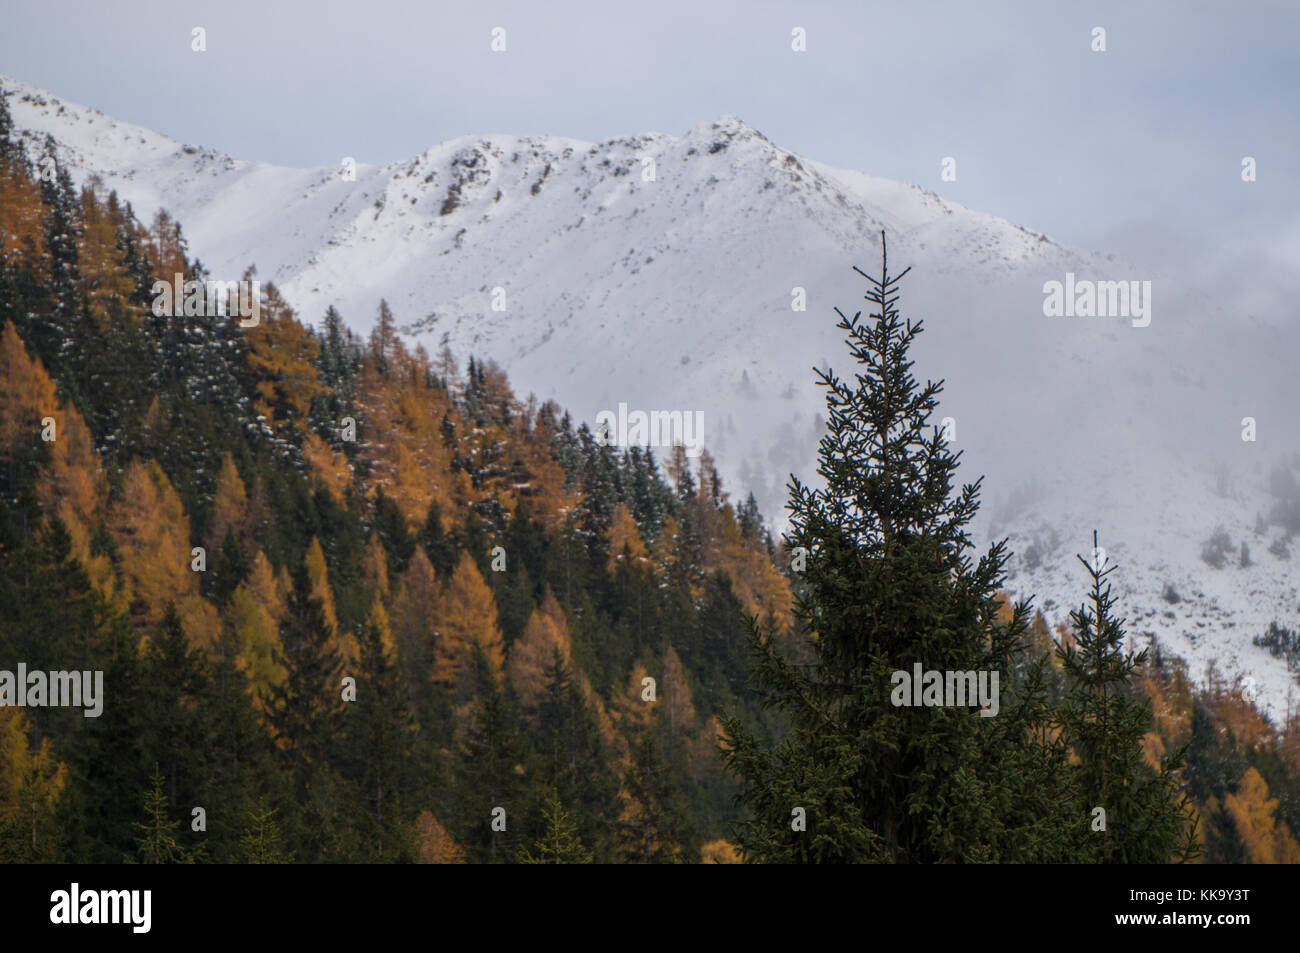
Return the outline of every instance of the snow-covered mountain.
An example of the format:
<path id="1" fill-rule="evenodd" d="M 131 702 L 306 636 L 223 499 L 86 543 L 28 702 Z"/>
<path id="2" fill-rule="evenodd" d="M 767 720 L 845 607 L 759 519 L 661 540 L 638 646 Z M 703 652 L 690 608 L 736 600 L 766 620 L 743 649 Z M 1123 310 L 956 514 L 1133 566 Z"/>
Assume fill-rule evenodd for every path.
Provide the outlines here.
<path id="1" fill-rule="evenodd" d="M 879 272 L 881 231 L 888 235 L 891 271 L 913 267 L 902 286 L 902 313 L 927 326 L 914 351 L 916 376 L 947 379 L 940 416 L 952 417 L 966 481 L 986 474 L 977 542 L 1010 536 L 1014 592 L 1030 595 L 1054 622 L 1084 598 L 1087 580 L 1073 554 L 1090 553 L 1093 528 L 1119 571 L 1112 577 L 1131 634 L 1156 636 L 1201 678 L 1212 660 L 1226 679 L 1247 678 L 1275 718 L 1284 717 L 1294 681 L 1284 664 L 1250 642 L 1273 621 L 1295 628 L 1300 620 L 1300 576 L 1285 544 L 1300 519 L 1300 490 L 1290 496 L 1300 461 L 1293 366 L 1300 336 L 1290 314 L 1249 316 L 1192 293 L 1178 276 L 1142 274 L 1111 258 L 1077 249 L 912 186 L 827 166 L 787 151 L 733 116 L 704 122 L 680 136 L 652 133 L 591 144 L 558 137 L 470 136 L 443 143 L 406 161 L 380 166 L 344 162 L 312 169 L 281 168 L 180 143 L 0 76 L 34 156 L 48 133 L 76 178 L 97 175 L 146 219 L 163 206 L 182 223 L 190 245 L 216 279 L 236 279 L 253 263 L 305 318 L 316 322 L 332 302 L 356 330 L 367 330 L 382 296 L 412 337 L 434 352 L 448 344 L 462 362 L 472 353 L 498 361 L 520 393 L 553 399 L 592 424 L 603 409 L 703 411 L 704 439 L 734 495 L 752 489 L 768 517 L 780 522 L 787 474 L 811 475 L 824 405 L 810 369 L 815 365 L 852 373 L 832 308 L 866 311 L 863 280 L 851 268 Z M 1150 281 L 1150 323 L 1115 317 L 1048 317 L 1044 282 L 1123 281 Z M 1220 525 L 1234 547 L 1220 569 L 1203 560 L 1203 546 Z M 1253 418 L 1258 439 L 1243 440 L 1243 418 Z M 1243 540 L 1254 562 L 1238 567 Z"/>

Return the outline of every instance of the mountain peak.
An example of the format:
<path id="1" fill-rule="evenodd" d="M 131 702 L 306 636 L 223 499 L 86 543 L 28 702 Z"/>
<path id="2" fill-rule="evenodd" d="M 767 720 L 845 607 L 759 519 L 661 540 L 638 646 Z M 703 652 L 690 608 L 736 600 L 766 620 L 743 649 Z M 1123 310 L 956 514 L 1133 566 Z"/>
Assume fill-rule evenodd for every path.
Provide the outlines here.
<path id="1" fill-rule="evenodd" d="M 712 120 L 707 120 L 698 124 L 690 129 L 683 138 L 687 140 L 707 140 L 710 144 L 710 152 L 721 151 L 733 142 L 758 141 L 771 145 L 767 137 L 735 115 L 723 114 Z M 713 144 L 722 144 L 715 150 Z"/>

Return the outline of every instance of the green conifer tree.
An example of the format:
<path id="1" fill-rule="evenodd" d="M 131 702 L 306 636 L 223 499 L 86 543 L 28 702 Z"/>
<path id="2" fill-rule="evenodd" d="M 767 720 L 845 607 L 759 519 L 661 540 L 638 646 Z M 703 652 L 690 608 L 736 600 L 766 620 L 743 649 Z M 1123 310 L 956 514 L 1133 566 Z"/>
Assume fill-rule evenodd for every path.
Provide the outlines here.
<path id="1" fill-rule="evenodd" d="M 557 793 L 553 788 L 546 800 L 544 815 L 546 826 L 544 836 L 535 842 L 536 855 L 526 850 L 521 855 L 521 864 L 589 864 L 593 862 L 593 854 L 583 846 L 575 820 L 564 807 Z"/>
<path id="2" fill-rule="evenodd" d="M 264 797 L 259 797 L 255 808 L 249 810 L 247 816 L 247 824 L 241 836 L 240 842 L 243 855 L 243 862 L 250 864 L 283 864 L 292 863 L 292 853 L 286 852 L 282 844 L 280 829 L 276 819 L 278 809 L 268 807 Z"/>
<path id="3" fill-rule="evenodd" d="M 1063 741 L 1070 746 L 1079 760 L 1070 773 L 1078 820 L 1075 829 L 1084 832 L 1074 859 L 1079 862 L 1118 863 L 1166 863 L 1172 858 L 1186 860 L 1198 853 L 1194 824 L 1189 824 L 1186 809 L 1188 799 L 1178 773 L 1185 762 L 1186 744 L 1163 759 L 1160 770 L 1152 773 L 1142 759 L 1142 738 L 1153 722 L 1149 704 L 1135 696 L 1131 683 L 1138 667 L 1146 661 L 1148 649 L 1135 653 L 1124 648 L 1123 621 L 1110 614 L 1114 602 L 1106 577 L 1116 569 L 1098 546 L 1095 532 L 1092 560 L 1078 556 L 1093 582 L 1087 603 L 1071 614 L 1075 643 L 1057 647 L 1069 687 L 1059 714 Z"/>
<path id="4" fill-rule="evenodd" d="M 858 271 L 870 284 L 865 299 L 877 308 L 868 321 L 836 311 L 859 372 L 849 380 L 818 370 L 819 383 L 827 388 L 828 431 L 821 441 L 818 471 L 826 486 L 816 490 L 791 477 L 789 549 L 805 551 L 806 565 L 795 602 L 795 617 L 810 637 L 813 662 L 805 668 L 792 662 L 753 618 L 749 621 L 754 687 L 765 705 L 789 716 L 790 732 L 774 746 L 765 745 L 733 715 L 724 720 L 724 757 L 742 783 L 740 801 L 750 814 L 735 830 L 746 859 L 770 862 L 933 862 L 1061 859 L 1065 848 L 1056 780 L 1063 753 L 1047 741 L 1041 661 L 1019 685 L 1009 678 L 1023 651 L 1029 606 L 1019 603 L 1005 622 L 997 596 L 1007 552 L 999 542 L 973 563 L 966 527 L 977 511 L 980 480 L 951 492 L 958 456 L 949 452 L 942 429 L 928 424 L 943 383 L 917 384 L 908 353 L 922 323 L 901 320 L 897 308 L 899 275 L 889 275 L 883 234 L 881 278 Z M 974 708 L 896 704 L 894 673 L 912 673 L 917 663 L 928 670 L 999 673 L 1000 703 L 996 716 L 984 717 Z"/>
<path id="5" fill-rule="evenodd" d="M 170 817 L 168 800 L 163 790 L 163 778 L 156 765 L 150 781 L 151 787 L 143 797 L 146 821 L 135 824 L 139 835 L 137 842 L 138 852 L 141 862 L 151 864 L 184 864 L 193 863 L 199 851 L 187 850 L 179 841 L 180 823 Z"/>

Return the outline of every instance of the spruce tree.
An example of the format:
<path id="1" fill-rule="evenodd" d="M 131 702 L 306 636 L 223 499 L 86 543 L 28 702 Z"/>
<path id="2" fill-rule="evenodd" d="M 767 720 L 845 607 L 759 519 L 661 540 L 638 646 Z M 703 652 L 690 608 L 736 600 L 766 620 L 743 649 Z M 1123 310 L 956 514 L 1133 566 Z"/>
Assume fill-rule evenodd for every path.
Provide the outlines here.
<path id="1" fill-rule="evenodd" d="M 605 861 L 612 819 L 617 817 L 619 806 L 619 779 L 611 767 L 613 755 L 601 734 L 599 722 L 581 687 L 574 680 L 572 670 L 557 651 L 542 673 L 547 683 L 533 720 L 537 727 L 536 747 L 540 755 L 539 774 L 558 799 L 566 806 L 577 833 L 587 833 L 586 841 Z"/>
<path id="2" fill-rule="evenodd" d="M 193 863 L 196 856 L 195 852 L 188 851 L 179 842 L 180 823 L 170 817 L 168 800 L 163 790 L 163 778 L 156 766 L 150 781 L 151 786 L 143 798 L 146 821 L 135 825 L 139 834 L 137 845 L 141 862 L 151 864 L 178 864 Z"/>
<path id="3" fill-rule="evenodd" d="M 343 831 L 330 821 L 338 814 L 339 781 L 329 766 L 340 717 L 341 695 L 341 658 L 333 645 L 335 632 L 326 618 L 321 600 L 311 594 L 311 585 L 305 565 L 298 566 L 280 630 L 282 650 L 276 649 L 276 658 L 286 671 L 284 683 L 275 687 L 272 695 L 270 721 L 279 747 L 283 768 L 291 784 L 297 813 L 287 818 L 290 840 L 308 862 L 319 862 L 335 849 Z"/>
<path id="4" fill-rule="evenodd" d="M 821 440 L 818 471 L 825 488 L 812 488 L 791 476 L 789 549 L 807 552 L 793 612 L 812 653 L 811 665 L 799 666 L 755 619 L 749 620 L 753 686 L 763 705 L 789 717 L 790 733 L 774 745 L 765 745 L 732 714 L 724 722 L 724 758 L 743 784 L 739 799 L 748 814 L 735 831 L 747 859 L 769 862 L 932 862 L 1060 859 L 1065 847 L 1056 781 L 1063 753 L 1046 741 L 1041 664 L 1019 685 L 1008 684 L 1011 669 L 1022 653 L 1029 606 L 1021 603 L 1004 622 L 997 594 L 1007 556 L 1004 543 L 995 543 L 974 563 L 966 527 L 977 512 L 980 480 L 951 491 L 959 456 L 949 451 L 941 428 L 929 425 L 943 382 L 916 383 L 908 351 L 923 325 L 898 316 L 898 283 L 907 271 L 891 276 L 882 234 L 882 269 L 878 280 L 855 268 L 869 283 L 865 299 L 877 308 L 868 320 L 836 310 L 858 372 L 849 380 L 818 370 L 819 384 L 827 388 L 828 430 Z M 917 662 L 924 670 L 999 673 L 1001 702 L 996 716 L 984 717 L 971 707 L 896 705 L 894 673 L 912 674 Z"/>
<path id="5" fill-rule="evenodd" d="M 415 741 L 416 724 L 411 713 L 405 684 L 384 644 L 378 628 L 372 623 L 366 627 L 361 639 L 356 701 L 345 708 L 345 742 L 348 749 L 349 777 L 358 787 L 359 814 L 357 824 L 364 834 L 362 839 L 374 862 L 390 861 L 400 853 L 399 834 L 406 820 L 401 815 L 401 794 L 410 788 L 410 750 Z"/>
<path id="6" fill-rule="evenodd" d="M 1187 744 L 1164 758 L 1159 771 L 1151 772 L 1143 762 L 1142 739 L 1153 721 L 1149 704 L 1135 696 L 1132 684 L 1137 669 L 1147 660 L 1148 649 L 1135 653 L 1124 647 L 1123 620 L 1110 615 L 1114 601 L 1107 577 L 1119 567 L 1107 564 L 1094 532 L 1093 560 L 1078 556 L 1093 581 L 1087 603 L 1071 614 L 1075 642 L 1057 648 L 1069 686 L 1059 714 L 1063 741 L 1070 746 L 1079 761 L 1070 771 L 1078 821 L 1075 829 L 1084 832 L 1075 861 L 1105 863 L 1167 863 L 1171 858 L 1188 859 L 1196 854 L 1195 824 L 1189 825 L 1186 810 L 1188 798 L 1176 773 L 1183 767 Z"/>
<path id="7" fill-rule="evenodd" d="M 544 836 L 535 842 L 535 854 L 525 850 L 521 855 L 521 862 L 527 864 L 588 864 L 593 862 L 592 853 L 583 846 L 576 822 L 563 805 L 557 793 L 553 789 L 547 797 L 544 815 L 546 826 Z"/>
<path id="8" fill-rule="evenodd" d="M 259 797 L 256 807 L 248 811 L 247 824 L 241 836 L 240 843 L 244 862 L 250 864 L 284 864 L 291 863 L 293 859 L 292 854 L 285 851 L 282 845 L 279 826 L 275 819 L 279 809 L 267 807 L 264 797 Z"/>
<path id="9" fill-rule="evenodd" d="M 467 734 L 462 745 L 456 800 L 463 826 L 460 841 L 473 863 L 508 863 L 517 856 L 518 820 L 527 815 L 521 810 L 523 798 L 523 778 L 518 769 L 525 759 L 519 735 L 517 717 L 504 690 L 499 684 L 481 647 L 475 645 L 476 697 Z M 505 831 L 494 828 L 498 808 L 505 810 Z"/>

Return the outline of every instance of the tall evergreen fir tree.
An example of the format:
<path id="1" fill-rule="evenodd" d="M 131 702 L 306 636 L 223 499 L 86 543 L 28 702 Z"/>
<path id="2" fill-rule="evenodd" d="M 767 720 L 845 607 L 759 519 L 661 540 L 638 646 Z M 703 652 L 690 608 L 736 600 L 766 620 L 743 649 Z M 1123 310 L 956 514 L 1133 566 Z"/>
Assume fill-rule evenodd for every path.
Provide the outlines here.
<path id="1" fill-rule="evenodd" d="M 311 584 L 305 565 L 298 566 L 280 630 L 283 651 L 275 652 L 286 673 L 284 682 L 272 691 L 271 722 L 293 793 L 296 814 L 286 820 L 291 842 L 299 848 L 303 861 L 321 862 L 333 848 L 341 830 L 328 822 L 338 811 L 337 797 L 340 786 L 330 767 L 330 755 L 337 730 L 341 701 L 341 659 L 333 646 L 334 632 L 325 615 L 322 600 L 312 595 Z"/>
<path id="2" fill-rule="evenodd" d="M 773 747 L 762 744 L 734 715 L 724 720 L 723 756 L 742 783 L 740 801 L 750 814 L 735 830 L 747 859 L 771 862 L 982 862 L 1060 859 L 1066 844 L 1055 778 L 1064 754 L 1046 738 L 1040 664 L 1026 684 L 1008 686 L 1009 670 L 1022 651 L 1029 606 L 1018 603 L 1009 621 L 1000 620 L 998 593 L 1007 553 L 999 542 L 973 563 L 966 528 L 978 508 L 979 481 L 951 492 L 958 456 L 949 452 L 941 428 L 927 426 L 943 384 L 917 385 L 908 351 L 922 327 L 897 313 L 898 283 L 907 272 L 890 276 L 883 234 L 880 278 L 858 271 L 870 284 L 865 298 L 877 308 L 867 321 L 835 311 L 859 371 L 850 382 L 818 370 L 819 383 L 827 388 L 828 431 L 821 441 L 818 471 L 826 487 L 813 490 L 792 476 L 790 549 L 806 549 L 806 570 L 796 600 L 794 614 L 809 638 L 814 661 L 805 668 L 792 662 L 754 618 L 749 621 L 754 687 L 765 705 L 789 716 L 790 733 Z M 924 670 L 1000 673 L 1001 702 L 996 716 L 984 717 L 972 708 L 894 704 L 894 672 L 912 673 L 917 662 Z"/>
<path id="3" fill-rule="evenodd" d="M 405 684 L 382 640 L 380 631 L 374 624 L 367 626 L 360 641 L 360 672 L 357 684 L 357 701 L 346 706 L 344 718 L 352 780 L 357 784 L 362 805 L 358 822 L 364 833 L 362 841 L 374 862 L 389 861 L 400 855 L 403 847 L 401 835 L 406 819 L 401 816 L 402 793 L 410 787 L 409 753 L 415 741 L 416 724 L 410 710 Z"/>
<path id="4" fill-rule="evenodd" d="M 1137 668 L 1147 660 L 1148 649 L 1135 653 L 1124 648 L 1123 620 L 1111 616 L 1113 601 L 1107 577 L 1119 567 L 1108 565 L 1094 532 L 1093 560 L 1078 556 L 1093 582 L 1087 603 L 1071 614 L 1075 643 L 1057 647 L 1069 685 L 1060 714 L 1062 737 L 1078 758 L 1071 771 L 1079 830 L 1084 832 L 1074 860 L 1107 863 L 1164 863 L 1172 859 L 1186 860 L 1197 853 L 1195 823 L 1188 820 L 1187 799 L 1177 773 L 1184 766 L 1186 744 L 1163 759 L 1159 771 L 1151 772 L 1143 763 L 1142 739 L 1153 721 L 1149 704 L 1135 696 L 1131 683 Z"/>
<path id="5" fill-rule="evenodd" d="M 573 677 L 572 671 L 557 651 L 543 671 L 547 686 L 538 704 L 535 721 L 539 728 L 536 745 L 540 758 L 540 773 L 560 801 L 565 805 L 578 834 L 587 833 L 585 840 L 605 861 L 612 819 L 617 817 L 619 778 L 611 769 L 612 753 L 601 735 L 598 720 Z"/>
<path id="6" fill-rule="evenodd" d="M 457 801 L 464 833 L 460 840 L 474 863 L 502 863 L 512 861 L 517 854 L 519 821 L 525 817 L 522 766 L 524 759 L 515 713 L 504 690 L 499 684 L 481 647 L 476 645 L 474 650 L 477 690 L 471 724 L 463 743 L 462 769 L 458 781 Z M 505 822 L 504 831 L 493 825 Z M 497 813 L 497 809 L 504 809 L 504 817 Z"/>

